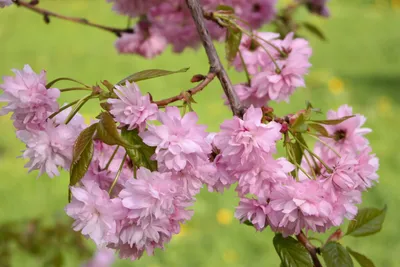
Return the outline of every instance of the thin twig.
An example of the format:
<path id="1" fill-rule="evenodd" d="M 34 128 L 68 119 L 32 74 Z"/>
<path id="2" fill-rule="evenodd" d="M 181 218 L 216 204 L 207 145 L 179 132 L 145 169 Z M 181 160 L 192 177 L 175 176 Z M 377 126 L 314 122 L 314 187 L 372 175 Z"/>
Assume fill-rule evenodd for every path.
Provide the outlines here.
<path id="1" fill-rule="evenodd" d="M 198 0 L 186 0 L 187 5 L 190 10 L 200 38 L 209 60 L 209 62 L 212 72 L 215 72 L 217 76 L 220 81 L 222 87 L 228 100 L 232 111 L 234 115 L 241 117 L 244 113 L 244 109 L 240 102 L 239 98 L 234 90 L 231 82 L 221 62 L 214 45 L 211 37 L 205 25 L 205 19 L 203 14 L 203 10 Z"/>
<path id="2" fill-rule="evenodd" d="M 311 243 L 303 232 L 300 233 L 300 234 L 296 236 L 298 240 L 308 251 L 311 256 L 313 261 L 314 267 L 322 267 L 322 265 L 319 260 L 317 255 L 318 251 L 318 249 Z"/>
<path id="3" fill-rule="evenodd" d="M 154 103 L 161 107 L 166 106 L 171 103 L 181 100 L 185 99 L 187 94 L 192 95 L 193 95 L 201 91 L 214 79 L 217 74 L 211 70 L 210 71 L 207 75 L 204 80 L 200 82 L 197 86 L 193 88 L 181 93 L 181 94 L 165 99 L 157 101 L 154 101 Z"/>
<path id="4" fill-rule="evenodd" d="M 80 24 L 85 25 L 103 30 L 110 32 L 120 37 L 122 33 L 133 33 L 133 29 L 128 29 L 130 28 L 124 29 L 116 28 L 98 24 L 94 23 L 91 22 L 84 18 L 71 17 L 58 14 L 48 10 L 41 8 L 38 7 L 29 3 L 19 0 L 12 0 L 14 1 L 16 5 L 26 8 L 40 14 L 44 16 L 45 22 L 47 23 L 50 21 L 49 18 L 52 17 Z"/>

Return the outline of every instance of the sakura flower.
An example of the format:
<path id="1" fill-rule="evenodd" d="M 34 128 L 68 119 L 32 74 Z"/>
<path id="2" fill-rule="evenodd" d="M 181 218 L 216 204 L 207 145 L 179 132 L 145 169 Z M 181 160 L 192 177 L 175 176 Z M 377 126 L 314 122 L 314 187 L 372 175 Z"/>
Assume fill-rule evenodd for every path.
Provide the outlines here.
<path id="1" fill-rule="evenodd" d="M 206 126 L 196 125 L 198 118 L 195 112 L 191 112 L 181 117 L 179 109 L 175 107 L 167 107 L 165 112 L 158 112 L 159 121 L 163 124 L 159 126 L 149 125 L 148 130 L 141 133 L 140 134 L 146 144 L 150 146 L 157 146 L 155 156 L 154 156 L 158 163 L 165 166 L 168 170 L 180 171 L 189 165 L 195 167 L 203 162 L 208 160 L 208 156 L 211 152 L 211 146 L 206 141 L 207 133 L 205 132 Z"/>
<path id="2" fill-rule="evenodd" d="M 115 45 L 118 52 L 122 54 L 137 54 L 142 56 L 146 58 L 153 58 L 163 52 L 167 46 L 167 41 L 165 37 L 161 34 L 159 30 L 152 26 L 150 22 L 146 21 L 139 21 L 134 29 L 134 33 L 123 33 L 120 38 L 116 41 Z"/>
<path id="3" fill-rule="evenodd" d="M 255 75 L 271 63 L 271 59 L 268 55 L 265 50 L 270 51 L 270 53 L 273 53 L 273 48 L 268 44 L 264 41 L 270 42 L 280 36 L 276 33 L 266 32 L 254 32 L 254 37 L 244 36 L 241 41 L 239 48 L 241 54 L 247 70 L 250 75 Z M 239 53 L 238 54 L 233 62 L 233 64 L 238 71 L 244 71 L 243 63 Z"/>
<path id="4" fill-rule="evenodd" d="M 138 87 L 135 83 L 129 83 L 128 80 L 124 86 L 120 86 L 116 85 L 114 91 L 119 98 L 120 99 L 109 99 L 107 103 L 111 104 L 111 108 L 110 113 L 114 116 L 116 121 L 121 123 L 121 126 L 127 126 L 129 131 L 137 128 L 141 131 L 145 130 L 147 120 L 152 120 L 156 119 L 156 115 L 158 108 L 156 104 L 151 103 L 149 95 L 142 95 Z"/>
<path id="5" fill-rule="evenodd" d="M 358 163 L 355 168 L 355 170 L 360 179 L 360 181 L 359 185 L 357 189 L 365 191 L 367 188 L 371 188 L 374 184 L 374 183 L 378 181 L 379 177 L 378 173 L 377 175 L 377 171 L 379 168 L 379 159 L 374 155 L 376 154 L 370 154 L 372 150 L 370 147 L 368 147 L 363 150 L 362 150 L 358 156 Z"/>
<path id="6" fill-rule="evenodd" d="M 125 188 L 119 194 L 123 205 L 128 211 L 128 218 L 123 221 L 119 236 L 119 242 L 117 242 L 111 247 L 123 247 L 126 251 L 126 257 L 137 258 L 146 250 L 149 255 L 153 254 L 154 248 L 163 248 L 164 244 L 168 242 L 173 234 L 179 233 L 180 229 L 179 224 L 184 222 L 190 219 L 193 213 L 185 209 L 192 204 L 192 199 L 187 199 L 178 182 L 172 179 L 171 173 L 165 173 L 151 172 L 144 168 L 140 168 L 137 172 L 137 178 L 126 181 Z"/>
<path id="7" fill-rule="evenodd" d="M 151 172 L 147 169 L 141 168 L 137 171 L 137 175 L 136 179 L 131 179 L 126 182 L 125 189 L 121 191 L 119 195 L 122 200 L 123 205 L 129 210 L 128 217 L 132 219 L 142 218 L 148 216 L 152 216 L 155 218 L 160 218 L 164 216 L 171 216 L 176 210 L 178 208 L 177 203 L 182 203 L 179 201 L 183 200 L 183 193 L 180 189 L 179 184 L 177 181 L 172 180 L 171 173 L 165 173 Z M 187 213 L 187 216 L 190 217 L 190 212 L 182 211 L 182 213 Z"/>
<path id="8" fill-rule="evenodd" d="M 365 117 L 359 114 L 355 114 L 354 117 L 349 118 L 338 124 L 334 125 L 326 125 L 325 127 L 328 132 L 330 136 L 333 136 L 333 138 L 329 138 L 321 137 L 322 140 L 341 154 L 355 153 L 363 149 L 368 146 L 369 142 L 363 135 L 370 133 L 372 129 L 362 127 L 366 121 Z M 353 116 L 352 108 L 347 105 L 342 105 L 337 111 L 330 110 L 327 115 L 327 120 L 334 120 L 341 119 L 348 116 Z M 335 157 L 334 152 L 328 147 L 321 143 L 317 143 L 317 144 L 328 159 Z"/>
<path id="9" fill-rule="evenodd" d="M 50 120 L 44 127 L 44 129 L 39 131 L 31 131 L 23 130 L 17 131 L 17 137 L 26 144 L 26 149 L 21 157 L 31 160 L 24 166 L 30 169 L 28 171 L 39 170 L 39 176 L 46 172 L 50 177 L 59 176 L 58 166 L 64 169 L 69 169 L 72 158 L 72 151 L 75 140 L 77 136 L 73 128 L 69 127 L 66 125 L 60 125 L 56 128 Z"/>
<path id="10" fill-rule="evenodd" d="M 301 182 L 297 182 L 293 180 L 289 180 L 286 184 L 276 186 L 274 191 L 270 195 L 270 205 L 272 210 L 269 216 L 269 219 L 274 222 L 279 222 L 273 227 L 275 227 L 286 236 L 299 234 L 301 230 L 311 230 L 317 232 L 325 232 L 330 225 L 329 217 L 332 211 L 332 206 L 328 201 L 324 200 L 324 192 L 314 180 L 308 180 Z"/>
<path id="11" fill-rule="evenodd" d="M 271 122 L 267 124 L 263 124 L 261 121 L 263 115 L 261 109 L 251 106 L 244 115 L 243 120 L 237 117 L 230 120 L 227 120 L 221 124 L 221 131 L 214 137 L 214 143 L 219 150 L 223 158 L 223 161 L 226 162 L 228 169 L 234 170 L 243 169 L 250 169 L 262 159 L 275 152 L 276 148 L 276 143 L 281 137 L 280 128 L 281 130 L 281 125 L 275 122 Z"/>
<path id="12" fill-rule="evenodd" d="M 280 184 L 285 183 L 289 179 L 294 179 L 288 175 L 289 173 L 294 170 L 294 165 L 289 162 L 284 158 L 280 158 L 276 160 L 271 157 L 266 158 L 259 164 L 255 165 L 251 170 L 240 175 L 238 186 L 236 190 L 239 192 L 239 195 L 243 196 L 247 194 L 251 194 L 256 196 L 260 199 L 267 200 L 274 189 L 274 186 Z"/>
<path id="13" fill-rule="evenodd" d="M 97 250 L 93 258 L 88 262 L 83 265 L 83 267 L 111 267 L 115 260 L 114 250 L 107 248 L 101 248 Z"/>
<path id="14" fill-rule="evenodd" d="M 252 223 L 255 228 L 259 231 L 262 231 L 269 224 L 267 216 L 271 210 L 271 208 L 266 201 L 262 201 L 254 199 L 241 198 L 240 202 L 235 212 L 235 217 L 242 222 L 248 221 Z"/>
<path id="15" fill-rule="evenodd" d="M 0 8 L 3 8 L 12 4 L 13 3 L 12 0 L 0 0 Z"/>
<path id="16" fill-rule="evenodd" d="M 117 221 L 126 217 L 126 211 L 123 207 L 120 199 L 118 198 L 110 199 L 108 192 L 99 188 L 97 183 L 90 181 L 82 181 L 83 185 L 82 187 L 71 187 L 72 199 L 70 203 L 65 208 L 66 214 L 74 219 L 73 228 L 76 231 L 81 231 L 83 235 L 89 236 L 98 246 L 105 244 L 109 242 L 118 240 L 117 236 Z"/>
<path id="17" fill-rule="evenodd" d="M 76 130 L 78 136 L 87 126 L 85 123 L 84 117 L 79 113 L 76 113 L 73 118 L 72 118 L 68 124 L 68 126 Z M 68 116 L 71 112 L 73 107 L 69 107 L 61 112 L 55 116 L 53 120 L 55 124 L 59 125 L 61 124 L 65 124 L 65 122 Z"/>
<path id="18" fill-rule="evenodd" d="M 356 190 L 352 190 L 354 191 L 342 192 L 334 194 L 328 193 L 325 197 L 326 201 L 328 201 L 332 206 L 332 210 L 329 215 L 330 225 L 335 226 L 340 226 L 343 222 L 345 218 L 349 220 L 353 220 L 358 213 L 358 209 L 356 205 L 361 203 L 361 192 Z"/>
<path id="19" fill-rule="evenodd" d="M 148 12 L 150 8 L 162 2 L 161 0 L 107 0 L 107 2 L 109 2 L 113 3 L 113 10 L 114 10 L 120 14 L 125 15 L 127 15 L 131 17 L 135 17 L 137 16 L 144 15 Z"/>
<path id="20" fill-rule="evenodd" d="M 260 89 L 264 89 L 264 87 L 247 85 L 245 84 L 236 84 L 238 85 L 234 85 L 234 89 L 236 92 L 241 102 L 244 106 L 249 107 L 252 105 L 256 108 L 260 108 L 266 105 L 270 99 L 269 98 L 268 91 L 264 90 L 258 90 Z"/>
<path id="21" fill-rule="evenodd" d="M 13 113 L 12 118 L 14 121 L 14 126 L 19 130 L 31 129 L 34 130 L 42 129 L 48 116 L 59 109 L 59 106 L 56 100 L 60 95 L 60 91 L 54 88 L 46 89 L 46 75 L 45 71 L 41 71 L 41 73 L 36 74 L 29 65 L 25 65 L 22 71 L 14 70 L 15 77 L 4 77 L 4 83 L 0 85 L 4 92 L 0 97 L 0 102 L 5 102 L 8 104 L 0 110 L 0 115 L 4 115 L 8 113 Z"/>
<path id="22" fill-rule="evenodd" d="M 234 7 L 236 15 L 245 21 L 254 29 L 260 28 L 263 24 L 267 23 L 273 19 L 276 13 L 276 9 L 275 7 L 277 0 L 251 0 L 247 1 L 239 0 L 232 0 L 232 6 Z"/>

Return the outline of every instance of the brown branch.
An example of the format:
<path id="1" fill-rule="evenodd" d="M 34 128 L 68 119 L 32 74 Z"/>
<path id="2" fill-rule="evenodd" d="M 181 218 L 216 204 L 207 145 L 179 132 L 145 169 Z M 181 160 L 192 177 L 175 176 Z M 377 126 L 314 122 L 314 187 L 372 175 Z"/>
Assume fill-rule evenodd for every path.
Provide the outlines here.
<path id="1" fill-rule="evenodd" d="M 296 236 L 299 241 L 308 251 L 311 256 L 313 261 L 314 267 L 322 267 L 322 266 L 318 258 L 317 253 L 319 253 L 317 248 L 312 244 L 311 243 L 303 232 L 300 233 L 300 234 Z"/>
<path id="2" fill-rule="evenodd" d="M 181 100 L 185 99 L 187 95 L 193 95 L 201 91 L 214 79 L 217 74 L 212 70 L 210 70 L 210 71 L 200 83 L 195 87 L 186 91 L 181 93 L 181 94 L 165 99 L 152 102 L 160 106 L 166 106 L 171 103 Z"/>
<path id="3" fill-rule="evenodd" d="M 84 18 L 70 17 L 58 14 L 48 10 L 41 8 L 38 7 L 30 3 L 25 2 L 20 0 L 13 0 L 16 5 L 26 8 L 36 13 L 43 15 L 45 22 L 48 23 L 50 22 L 50 17 L 54 17 L 60 19 L 65 20 L 76 23 L 92 27 L 107 31 L 117 35 L 119 37 L 120 37 L 122 33 L 133 33 L 133 29 L 121 29 L 102 25 L 90 22 L 86 19 Z"/>
<path id="4" fill-rule="evenodd" d="M 241 117 L 244 112 L 244 110 L 228 76 L 227 73 L 222 64 L 215 48 L 211 37 L 205 25 L 205 20 L 202 8 L 198 0 L 186 0 L 187 5 L 190 10 L 198 32 L 209 60 L 209 62 L 212 72 L 215 72 L 220 82 L 229 102 L 232 111 L 234 115 Z"/>

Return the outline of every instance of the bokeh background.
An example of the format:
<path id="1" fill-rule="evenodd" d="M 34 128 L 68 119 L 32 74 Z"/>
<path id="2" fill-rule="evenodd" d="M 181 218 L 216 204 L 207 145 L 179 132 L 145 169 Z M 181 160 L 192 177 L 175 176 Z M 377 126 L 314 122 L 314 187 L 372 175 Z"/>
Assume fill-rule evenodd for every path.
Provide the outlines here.
<path id="1" fill-rule="evenodd" d="M 345 237 L 343 243 L 373 259 L 377 266 L 399 266 L 398 257 L 400 250 L 399 219 L 400 184 L 397 179 L 400 172 L 399 133 L 399 121 L 396 116 L 400 109 L 400 0 L 332 0 L 329 5 L 332 15 L 328 20 L 309 15 L 305 10 L 299 11 L 299 18 L 317 24 L 324 32 L 328 39 L 325 43 L 304 32 L 299 32 L 311 40 L 314 53 L 311 59 L 313 66 L 307 80 L 307 88 L 298 90 L 292 97 L 289 104 L 274 105 L 279 114 L 286 114 L 303 108 L 307 99 L 325 112 L 346 103 L 351 104 L 356 112 L 364 114 L 368 119 L 366 126 L 374 130 L 368 137 L 381 162 L 379 185 L 364 194 L 362 206 L 372 206 L 380 208 L 387 203 L 389 211 L 382 232 L 374 236 L 362 238 Z M 46 68 L 49 80 L 59 77 L 72 77 L 92 85 L 104 79 L 115 82 L 130 74 L 143 69 L 157 68 L 174 70 L 190 66 L 189 73 L 146 81 L 140 84 L 142 91 L 149 91 L 157 99 L 175 94 L 191 86 L 189 80 L 193 74 L 206 73 L 208 68 L 203 50 L 186 50 L 184 54 L 178 55 L 168 52 L 153 60 L 145 60 L 135 56 L 118 55 L 113 46 L 116 37 L 109 33 L 52 18 L 50 25 L 45 25 L 42 18 L 28 10 L 14 6 L 0 11 L 0 75 L 11 75 L 11 68 L 21 69 L 24 64 L 29 64 L 37 71 Z M 257 234 L 252 228 L 241 225 L 233 217 L 234 208 L 238 201 L 232 189 L 222 195 L 207 192 L 205 188 L 199 196 L 194 208 L 195 216 L 169 244 L 166 251 L 157 251 L 154 257 L 144 256 L 139 262 L 117 261 L 114 266 L 138 266 L 153 267 L 176 266 L 279 266 L 279 261 L 271 242 L 273 235 L 269 230 Z M 28 174 L 21 159 L 17 159 L 24 147 L 17 140 L 9 117 L 0 117 L 0 224 L 10 222 L 40 218 L 51 224 L 57 219 L 64 218 L 63 208 L 67 203 L 68 173 L 53 179 L 45 177 L 36 180 L 37 173 Z M 65 14 L 84 17 L 100 23 L 122 27 L 126 24 L 126 19 L 115 15 L 105 0 L 41 0 L 42 6 Z M 201 123 L 209 124 L 209 131 L 216 131 L 222 121 L 230 116 L 229 110 L 222 105 L 220 86 L 215 82 L 195 98 L 198 103 L 193 107 L 199 114 Z M 15 247 L 12 254 L 12 266 L 42 266 L 42 260 Z M 94 101 L 81 111 L 87 119 L 96 115 L 99 110 Z M 80 266 L 77 256 L 64 251 L 65 266 Z M 230 74 L 234 82 L 244 81 L 244 75 L 230 70 Z M 67 93 L 62 99 L 66 102 L 77 98 L 76 93 Z M 220 44 L 219 51 L 223 51 Z"/>

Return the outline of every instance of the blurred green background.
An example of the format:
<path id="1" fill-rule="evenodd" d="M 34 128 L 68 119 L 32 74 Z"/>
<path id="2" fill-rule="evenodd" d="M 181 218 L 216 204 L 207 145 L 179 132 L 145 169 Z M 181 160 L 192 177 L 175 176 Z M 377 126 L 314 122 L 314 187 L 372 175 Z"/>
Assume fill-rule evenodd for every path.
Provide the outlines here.
<path id="1" fill-rule="evenodd" d="M 366 115 L 368 119 L 366 126 L 374 130 L 368 137 L 381 162 L 379 185 L 365 194 L 362 206 L 382 207 L 386 203 L 389 209 L 383 231 L 375 236 L 360 238 L 345 237 L 343 243 L 373 259 L 377 266 L 399 266 L 396 259 L 400 250 L 399 220 L 400 216 L 396 211 L 400 198 L 400 183 L 395 179 L 400 171 L 400 155 L 398 148 L 400 142 L 398 121 L 395 114 L 400 111 L 400 1 L 393 0 L 347 1 L 332 0 L 330 5 L 332 16 L 328 19 L 323 19 L 300 12 L 300 17 L 321 27 L 329 40 L 325 43 L 301 32 L 310 38 L 314 51 L 311 61 L 313 66 L 307 80 L 307 88 L 298 90 L 292 97 L 289 104 L 274 105 L 280 115 L 302 109 L 306 100 L 310 100 L 315 107 L 321 107 L 324 112 L 345 103 L 352 105 L 355 111 Z M 122 56 L 117 54 L 113 46 L 116 37 L 109 33 L 54 19 L 46 26 L 41 17 L 27 10 L 14 6 L 0 11 L 0 75 L 11 75 L 11 68 L 21 69 L 24 64 L 30 64 L 36 71 L 47 69 L 49 80 L 59 77 L 71 77 L 93 85 L 103 79 L 115 82 L 136 71 L 152 68 L 170 69 L 191 68 L 188 73 L 147 81 L 140 83 L 142 91 L 150 91 L 156 100 L 172 95 L 190 87 L 190 79 L 193 74 L 208 72 L 207 61 L 202 48 L 197 51 L 188 50 L 180 56 L 169 52 L 153 60 L 145 60 L 135 56 Z M 152 267 L 175 266 L 279 266 L 279 261 L 271 242 L 273 234 L 268 230 L 257 234 L 252 228 L 240 225 L 233 217 L 234 208 L 238 201 L 232 190 L 222 195 L 207 192 L 205 188 L 198 197 L 193 220 L 183 227 L 182 233 L 173 239 L 165 251 L 157 251 L 154 257 L 145 256 L 138 262 L 117 261 L 115 266 L 139 266 Z M 1 136 L 0 141 L 0 223 L 39 217 L 52 222 L 55 216 L 64 217 L 63 209 L 67 202 L 68 177 L 66 173 L 52 180 L 45 177 L 36 180 L 37 173 L 28 174 L 21 159 L 17 159 L 24 147 L 17 140 L 9 117 L 0 117 Z M 126 24 L 126 19 L 115 15 L 105 0 L 71 0 L 67 1 L 41 0 L 41 5 L 67 15 L 82 16 L 100 23 L 122 27 Z M 231 114 L 221 103 L 222 90 L 215 82 L 201 94 L 195 96 L 198 104 L 193 107 L 199 114 L 201 123 L 209 124 L 209 131 L 216 131 L 219 124 Z M 41 261 L 16 248 L 13 257 L 13 266 L 41 266 Z M 99 111 L 97 104 L 93 102 L 81 111 L 88 119 Z M 65 251 L 67 266 L 79 266 L 79 261 Z M 244 75 L 229 70 L 234 82 L 244 81 Z M 78 98 L 76 93 L 66 93 L 63 102 Z"/>

